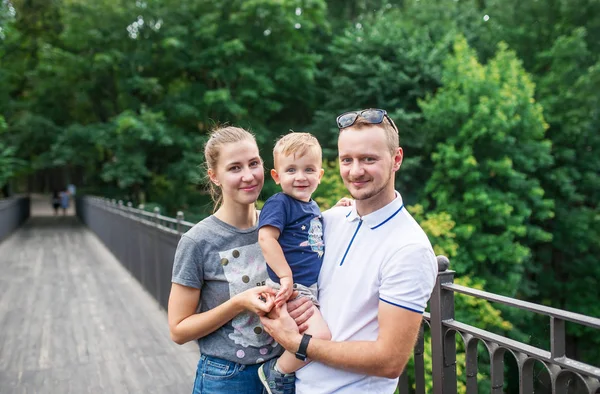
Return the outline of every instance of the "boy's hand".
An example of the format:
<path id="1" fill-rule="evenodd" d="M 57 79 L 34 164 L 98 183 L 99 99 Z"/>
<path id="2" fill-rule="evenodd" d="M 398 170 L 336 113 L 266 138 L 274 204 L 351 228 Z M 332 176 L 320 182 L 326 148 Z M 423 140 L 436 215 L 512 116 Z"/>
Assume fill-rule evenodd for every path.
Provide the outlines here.
<path id="1" fill-rule="evenodd" d="M 275 300 L 275 306 L 280 307 L 288 300 L 292 294 L 293 290 L 293 279 L 290 277 L 280 277 L 280 289 L 277 294 Z"/>
<path id="2" fill-rule="evenodd" d="M 275 290 L 266 286 L 259 286 L 247 290 L 237 295 L 233 298 L 240 305 L 247 310 L 262 316 L 269 312 L 274 307 L 274 296 Z"/>
<path id="3" fill-rule="evenodd" d="M 344 206 L 351 206 L 354 204 L 354 200 L 353 199 L 344 197 L 345 198 L 340 199 L 336 204 L 335 207 Z"/>
<path id="4" fill-rule="evenodd" d="M 264 312 L 265 313 L 256 313 L 260 316 L 263 316 L 270 312 L 275 306 L 275 294 L 271 293 L 261 293 L 259 297 L 260 301 L 264 302 L 265 303 L 267 308 L 271 308 L 269 310 Z"/>

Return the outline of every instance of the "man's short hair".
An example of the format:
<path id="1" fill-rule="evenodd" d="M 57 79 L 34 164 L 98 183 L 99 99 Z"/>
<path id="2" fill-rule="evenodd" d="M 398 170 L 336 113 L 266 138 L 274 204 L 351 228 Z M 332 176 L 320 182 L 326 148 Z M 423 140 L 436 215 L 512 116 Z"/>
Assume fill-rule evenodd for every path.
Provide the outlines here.
<path id="1" fill-rule="evenodd" d="M 380 127 L 384 130 L 388 147 L 392 155 L 394 154 L 399 146 L 399 133 L 391 124 L 387 119 L 383 119 L 383 122 L 379 124 L 374 124 L 359 116 L 353 124 L 347 128 L 355 128 L 359 130 L 369 127 Z M 346 128 L 339 130 L 341 134 Z"/>
<path id="2" fill-rule="evenodd" d="M 310 152 L 316 153 L 322 161 L 322 152 L 321 147 L 316 137 L 309 133 L 301 132 L 292 132 L 280 138 L 276 143 L 273 152 L 275 165 L 276 167 L 279 155 L 289 156 L 293 155 L 298 158 L 302 157 Z"/>

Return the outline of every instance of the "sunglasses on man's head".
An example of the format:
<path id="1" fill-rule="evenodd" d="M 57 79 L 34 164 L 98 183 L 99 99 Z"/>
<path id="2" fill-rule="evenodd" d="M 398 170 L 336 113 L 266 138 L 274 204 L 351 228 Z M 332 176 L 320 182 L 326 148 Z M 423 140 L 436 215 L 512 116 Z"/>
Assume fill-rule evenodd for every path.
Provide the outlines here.
<path id="1" fill-rule="evenodd" d="M 353 111 L 344 113 L 338 116 L 336 120 L 338 128 L 341 129 L 349 127 L 353 125 L 360 116 L 362 118 L 371 124 L 379 124 L 383 122 L 384 118 L 387 119 L 394 129 L 398 132 L 398 130 L 396 126 L 388 115 L 386 111 L 381 109 L 367 109 L 360 111 Z"/>

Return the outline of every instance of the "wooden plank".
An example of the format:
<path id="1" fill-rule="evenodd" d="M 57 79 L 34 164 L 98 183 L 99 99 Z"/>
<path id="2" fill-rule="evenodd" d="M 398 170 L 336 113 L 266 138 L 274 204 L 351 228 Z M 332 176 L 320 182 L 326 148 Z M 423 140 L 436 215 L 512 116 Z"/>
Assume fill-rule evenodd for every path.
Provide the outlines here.
<path id="1" fill-rule="evenodd" d="M 191 392 L 198 356 L 197 346 L 193 342 L 182 347 L 175 344 L 169 338 L 166 313 L 90 231 L 80 224 L 74 216 L 53 217 L 43 205 L 48 203 L 43 199 L 31 211 L 39 216 L 30 218 L 27 224 L 0 244 L 0 393 L 17 393 L 59 392 L 64 393 Z"/>

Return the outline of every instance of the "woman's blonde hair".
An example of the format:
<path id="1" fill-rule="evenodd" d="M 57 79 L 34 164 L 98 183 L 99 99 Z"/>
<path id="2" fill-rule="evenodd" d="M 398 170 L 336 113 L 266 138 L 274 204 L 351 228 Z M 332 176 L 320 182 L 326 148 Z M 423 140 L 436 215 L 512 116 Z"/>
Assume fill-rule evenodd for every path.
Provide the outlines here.
<path id="1" fill-rule="evenodd" d="M 208 170 L 215 172 L 220 156 L 220 152 L 223 145 L 231 143 L 235 143 L 246 140 L 249 140 L 256 143 L 254 135 L 242 128 L 231 126 L 221 126 L 212 130 L 209 135 L 209 138 L 205 145 L 204 150 L 206 171 L 210 194 L 214 204 L 214 211 L 216 211 L 223 201 L 223 197 L 221 188 L 213 183 L 210 179 L 208 174 Z"/>

